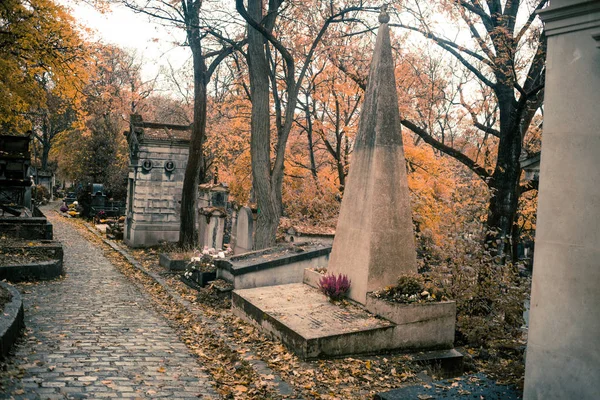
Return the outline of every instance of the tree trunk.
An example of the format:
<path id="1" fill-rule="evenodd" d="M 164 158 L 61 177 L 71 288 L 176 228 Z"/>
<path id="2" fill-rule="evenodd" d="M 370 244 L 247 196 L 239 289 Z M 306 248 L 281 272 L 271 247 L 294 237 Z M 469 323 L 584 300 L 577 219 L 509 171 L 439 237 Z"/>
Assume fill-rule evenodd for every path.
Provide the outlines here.
<path id="1" fill-rule="evenodd" d="M 198 231 L 196 226 L 197 214 L 197 192 L 199 183 L 204 181 L 205 176 L 203 154 L 203 149 L 205 137 L 207 106 L 207 84 L 206 80 L 207 70 L 205 61 L 202 51 L 198 14 L 198 3 L 189 1 L 186 18 L 188 27 L 187 34 L 193 57 L 194 83 L 194 114 L 188 160 L 184 178 L 181 202 L 180 231 L 179 245 L 183 248 L 192 248 L 198 244 Z"/>
<path id="2" fill-rule="evenodd" d="M 248 59 L 251 96 L 252 100 L 251 123 L 251 146 L 253 181 L 253 186 L 257 202 L 258 210 L 257 226 L 255 236 L 255 248 L 259 249 L 274 246 L 276 234 L 281 208 L 277 206 L 276 190 L 278 185 L 271 181 L 270 134 L 269 79 L 269 67 L 265 49 L 265 40 L 261 33 L 248 25 Z M 257 21 L 261 21 L 263 17 L 263 9 L 262 0 L 248 0 L 248 14 Z"/>
<path id="3" fill-rule="evenodd" d="M 45 140 L 42 144 L 42 151 L 41 166 L 41 170 L 43 171 L 47 170 L 48 166 L 49 153 L 50 149 L 50 142 Z"/>
<path id="4" fill-rule="evenodd" d="M 313 138 L 312 120 L 310 116 L 307 111 L 307 137 L 309 154 L 310 164 L 310 170 L 314 180 L 318 187 L 318 175 L 316 163 L 315 158 Z"/>
<path id="5" fill-rule="evenodd" d="M 519 194 L 519 183 L 521 171 L 519 161 L 522 145 L 521 134 L 518 125 L 514 123 L 513 113 L 514 109 L 514 98 L 512 86 L 499 86 L 497 92 L 500 115 L 500 125 L 501 139 L 499 143 L 496 167 L 489 183 L 491 194 L 489 206 L 487 226 L 488 230 L 486 237 L 487 243 L 496 249 L 494 253 L 503 257 L 511 250 L 509 243 L 518 206 Z"/>
<path id="6" fill-rule="evenodd" d="M 40 140 L 42 147 L 41 170 L 47 170 L 48 158 L 51 145 L 50 141 L 51 135 L 50 129 L 51 129 L 50 123 L 48 119 L 47 113 L 43 118 L 42 129 L 42 136 Z"/>

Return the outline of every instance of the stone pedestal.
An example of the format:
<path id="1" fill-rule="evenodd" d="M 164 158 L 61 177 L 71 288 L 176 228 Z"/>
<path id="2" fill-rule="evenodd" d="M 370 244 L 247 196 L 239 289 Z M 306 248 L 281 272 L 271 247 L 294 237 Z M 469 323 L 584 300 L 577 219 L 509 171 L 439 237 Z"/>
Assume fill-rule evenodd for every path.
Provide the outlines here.
<path id="1" fill-rule="evenodd" d="M 600 399 L 600 300 L 600 93 L 600 1 L 553 0 L 549 8 L 540 13 L 545 25 L 548 42 L 543 140 L 541 161 L 538 217 L 527 352 L 524 398 L 529 399 Z"/>

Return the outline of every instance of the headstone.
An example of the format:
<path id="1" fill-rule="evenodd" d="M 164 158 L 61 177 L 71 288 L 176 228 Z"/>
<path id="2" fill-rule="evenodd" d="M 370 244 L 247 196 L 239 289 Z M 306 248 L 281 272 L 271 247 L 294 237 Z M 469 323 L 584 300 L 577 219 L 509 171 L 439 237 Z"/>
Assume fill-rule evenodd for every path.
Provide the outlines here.
<path id="1" fill-rule="evenodd" d="M 234 250 L 234 254 L 240 254 L 253 250 L 253 243 L 254 223 L 252 210 L 248 207 L 242 207 L 238 210 L 236 233 L 236 244 Z"/>
<path id="2" fill-rule="evenodd" d="M 227 208 L 229 189 L 225 184 L 208 184 L 199 185 L 198 192 L 199 222 L 198 220 L 199 232 L 199 240 L 200 244 L 208 248 L 223 249 L 227 214 L 226 208 Z"/>
<path id="3" fill-rule="evenodd" d="M 416 273 L 416 255 L 405 159 L 401 134 L 400 120 L 388 23 L 389 17 L 384 11 L 380 17 L 380 26 L 370 71 L 368 85 L 348 178 L 337 226 L 328 272 L 335 274 L 346 274 L 351 279 L 350 298 L 364 304 L 367 293 L 395 283 L 399 275 L 406 273 Z"/>
<path id="4" fill-rule="evenodd" d="M 225 225 L 226 214 L 224 210 L 220 208 L 209 207 L 201 210 L 199 214 L 199 241 L 201 245 L 207 248 L 213 248 L 217 250 L 223 249 L 223 241 Z"/>
<path id="5" fill-rule="evenodd" d="M 600 271 L 600 114 L 598 107 L 600 100 L 600 2 L 579 0 L 552 0 L 551 5 L 540 12 L 548 39 L 544 101 L 544 120 L 535 253 L 533 273 L 524 392 L 524 399 L 600 399 L 600 389 Z"/>

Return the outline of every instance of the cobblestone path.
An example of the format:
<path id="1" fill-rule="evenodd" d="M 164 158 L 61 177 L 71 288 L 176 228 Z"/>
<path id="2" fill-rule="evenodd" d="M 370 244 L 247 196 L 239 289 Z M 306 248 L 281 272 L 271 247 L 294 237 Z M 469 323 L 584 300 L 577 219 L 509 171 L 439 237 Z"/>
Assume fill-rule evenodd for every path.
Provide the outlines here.
<path id="1" fill-rule="evenodd" d="M 46 215 L 54 225 L 54 238 L 63 242 L 66 275 L 65 279 L 20 287 L 24 300 L 27 336 L 18 346 L 16 353 L 9 361 L 8 370 L 0 372 L 0 398 L 30 399 L 97 398 L 155 398 L 166 397 L 173 399 L 218 398 L 206 372 L 178 338 L 174 330 L 150 307 L 142 294 L 116 270 L 102 252 L 53 211 L 45 210 Z"/>

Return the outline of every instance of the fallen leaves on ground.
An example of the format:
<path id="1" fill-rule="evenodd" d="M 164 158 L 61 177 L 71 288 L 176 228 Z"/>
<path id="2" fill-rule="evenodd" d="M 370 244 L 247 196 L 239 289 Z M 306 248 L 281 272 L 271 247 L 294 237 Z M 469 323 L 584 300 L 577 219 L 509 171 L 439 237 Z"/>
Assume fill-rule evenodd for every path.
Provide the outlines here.
<path id="1" fill-rule="evenodd" d="M 169 287 L 190 303 L 195 315 L 189 312 L 177 302 L 155 281 L 135 268 L 120 255 L 101 241 L 98 237 L 81 227 L 81 232 L 90 240 L 104 247 L 107 256 L 121 272 L 151 295 L 153 305 L 170 323 L 177 331 L 181 340 L 198 357 L 200 364 L 206 368 L 214 380 L 217 391 L 226 398 L 239 399 L 282 399 L 275 389 L 277 379 L 281 379 L 293 387 L 295 392 L 290 398 L 298 397 L 314 399 L 362 399 L 370 397 L 375 393 L 385 391 L 416 382 L 416 372 L 422 369 L 410 363 L 406 355 L 391 355 L 307 361 L 302 361 L 278 341 L 274 341 L 250 325 L 231 314 L 229 299 L 219 299 L 209 288 L 199 292 L 183 284 L 176 275 L 167 272 L 157 262 L 162 249 L 127 249 L 145 269 L 162 276 Z M 262 374 L 253 369 L 249 362 L 257 359 L 264 361 L 273 372 Z M 222 334 L 215 334 L 206 324 L 217 324 Z M 226 343 L 235 343 L 234 350 Z M 207 320 L 201 320 L 198 315 L 202 316 Z"/>

